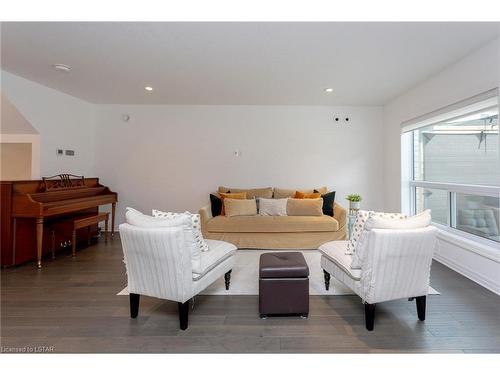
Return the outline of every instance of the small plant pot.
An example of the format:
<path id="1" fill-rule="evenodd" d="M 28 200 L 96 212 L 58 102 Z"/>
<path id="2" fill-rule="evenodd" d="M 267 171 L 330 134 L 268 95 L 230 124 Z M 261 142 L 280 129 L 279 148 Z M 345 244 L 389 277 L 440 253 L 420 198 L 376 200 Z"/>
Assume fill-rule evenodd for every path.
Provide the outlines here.
<path id="1" fill-rule="evenodd" d="M 360 202 L 356 202 L 350 201 L 349 206 L 350 210 L 356 211 L 360 209 Z"/>

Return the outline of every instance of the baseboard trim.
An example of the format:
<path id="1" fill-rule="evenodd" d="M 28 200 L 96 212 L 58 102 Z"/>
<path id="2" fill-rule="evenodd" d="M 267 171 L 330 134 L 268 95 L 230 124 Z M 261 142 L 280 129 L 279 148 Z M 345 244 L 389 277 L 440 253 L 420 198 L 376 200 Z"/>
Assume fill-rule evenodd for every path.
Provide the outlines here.
<path id="1" fill-rule="evenodd" d="M 485 288 L 489 290 L 498 295 L 500 295 L 500 284 L 499 284 L 493 280 L 486 278 L 482 275 L 463 265 L 459 264 L 453 260 L 438 253 L 434 254 L 434 259 L 440 263 L 448 267 L 458 273 L 464 276 Z"/>

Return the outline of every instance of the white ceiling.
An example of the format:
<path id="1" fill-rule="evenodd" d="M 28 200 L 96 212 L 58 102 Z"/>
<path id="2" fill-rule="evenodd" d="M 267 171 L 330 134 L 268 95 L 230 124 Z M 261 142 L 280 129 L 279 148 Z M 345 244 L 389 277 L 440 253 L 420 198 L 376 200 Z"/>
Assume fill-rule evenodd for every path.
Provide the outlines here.
<path id="1" fill-rule="evenodd" d="M 383 104 L 500 35 L 499 23 L 121 23 L 2 23 L 1 69 L 94 103 L 137 104 L 240 104 L 289 105 L 378 105 Z M 50 66 L 55 63 L 63 63 L 73 67 L 69 74 L 57 72 Z M 152 94 L 144 91 L 146 84 L 154 87 Z M 322 90 L 331 86 L 335 91 L 328 95 Z"/>

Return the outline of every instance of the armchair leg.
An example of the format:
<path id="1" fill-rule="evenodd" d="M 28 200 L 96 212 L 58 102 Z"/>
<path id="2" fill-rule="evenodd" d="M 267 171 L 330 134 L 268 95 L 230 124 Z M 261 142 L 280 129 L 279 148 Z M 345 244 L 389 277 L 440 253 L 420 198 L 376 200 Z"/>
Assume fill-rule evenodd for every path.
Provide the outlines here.
<path id="1" fill-rule="evenodd" d="M 324 274 L 324 277 L 325 287 L 327 291 L 329 290 L 330 282 L 331 275 L 327 272 L 328 271 L 323 270 Z"/>
<path id="2" fill-rule="evenodd" d="M 425 320 L 426 310 L 426 296 L 418 296 L 420 297 L 415 297 L 417 310 L 418 319 L 421 321 L 423 321 Z"/>
<path id="3" fill-rule="evenodd" d="M 138 316 L 139 308 L 140 295 L 138 294 L 131 293 L 129 294 L 130 308 L 130 314 L 131 318 L 135 318 Z"/>
<path id="4" fill-rule="evenodd" d="M 188 322 L 189 304 L 189 300 L 184 303 L 178 302 L 178 309 L 179 315 L 180 329 L 185 331 L 188 327 Z"/>
<path id="5" fill-rule="evenodd" d="M 224 277 L 225 281 L 225 289 L 228 290 L 229 290 L 231 275 L 232 270 L 230 270 L 226 273 L 225 273 Z"/>
<path id="6" fill-rule="evenodd" d="M 365 303 L 365 321 L 366 329 L 369 331 L 373 331 L 374 327 L 375 311 L 376 304 L 369 304 Z"/>

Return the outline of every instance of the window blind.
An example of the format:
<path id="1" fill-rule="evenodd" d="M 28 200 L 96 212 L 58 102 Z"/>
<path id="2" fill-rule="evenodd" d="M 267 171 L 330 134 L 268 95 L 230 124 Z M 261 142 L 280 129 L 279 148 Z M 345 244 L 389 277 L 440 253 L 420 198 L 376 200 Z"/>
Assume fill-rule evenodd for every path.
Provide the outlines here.
<path id="1" fill-rule="evenodd" d="M 499 105 L 498 98 L 499 93 L 497 88 L 492 89 L 467 99 L 460 101 L 413 119 L 406 121 L 401 124 L 401 132 L 404 133 L 412 131 L 416 129 L 452 119 L 484 110 L 488 108 L 494 107 Z"/>

